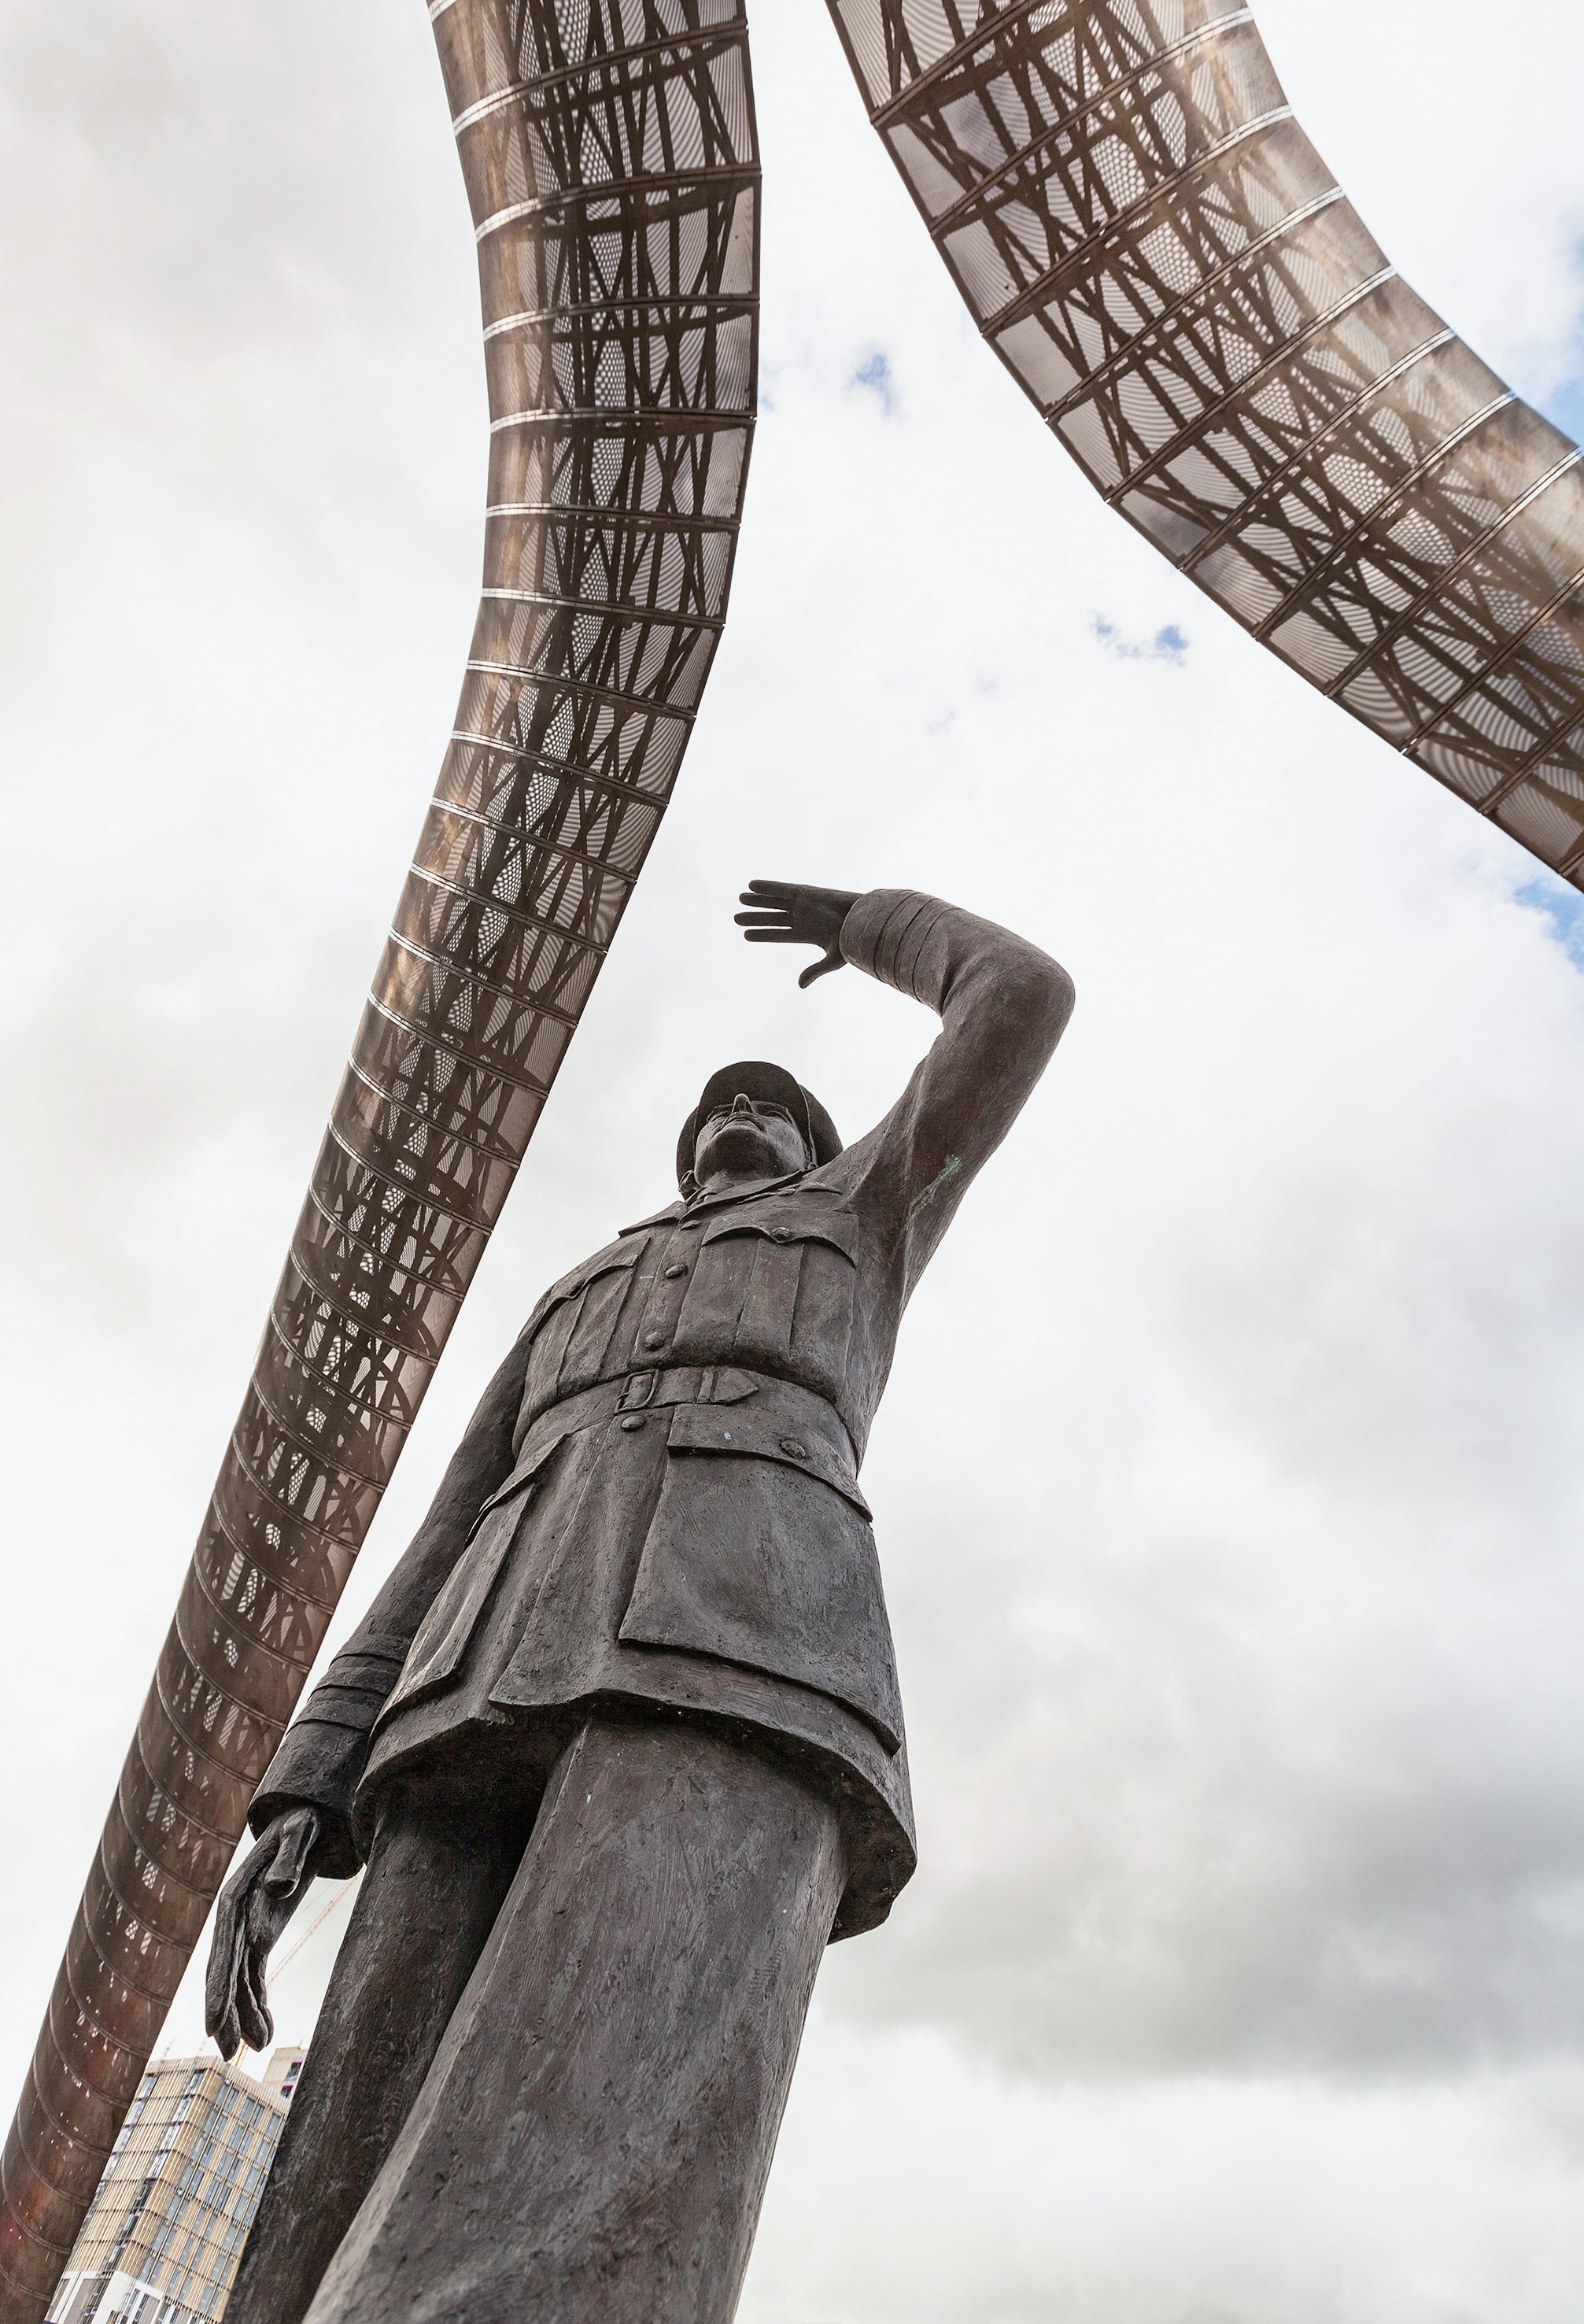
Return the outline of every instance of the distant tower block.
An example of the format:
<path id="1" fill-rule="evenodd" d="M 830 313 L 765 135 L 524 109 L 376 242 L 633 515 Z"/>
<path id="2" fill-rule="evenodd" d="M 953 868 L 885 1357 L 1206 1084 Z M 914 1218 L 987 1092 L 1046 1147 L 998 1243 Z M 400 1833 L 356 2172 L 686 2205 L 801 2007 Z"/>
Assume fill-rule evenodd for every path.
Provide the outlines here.
<path id="1" fill-rule="evenodd" d="M 51 2324 L 219 2324 L 306 2051 L 288 2046 L 276 2048 L 260 2081 L 209 2056 L 161 2060 L 143 2078 L 49 2312 Z"/>

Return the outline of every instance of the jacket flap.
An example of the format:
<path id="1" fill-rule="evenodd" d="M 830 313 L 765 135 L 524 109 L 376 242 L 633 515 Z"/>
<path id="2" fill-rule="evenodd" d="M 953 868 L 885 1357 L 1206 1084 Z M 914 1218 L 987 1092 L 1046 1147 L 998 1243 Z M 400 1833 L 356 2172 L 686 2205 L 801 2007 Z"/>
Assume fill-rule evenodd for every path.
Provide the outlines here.
<path id="1" fill-rule="evenodd" d="M 471 1540 L 485 1516 L 493 1509 L 521 1494 L 535 1480 L 549 1455 L 561 1442 L 566 1430 L 530 1431 L 525 1449 L 520 1452 L 511 1473 L 480 1506 L 467 1536 Z"/>
<path id="2" fill-rule="evenodd" d="M 634 1233 L 582 1262 L 548 1288 L 538 1302 L 525 1327 L 523 1337 L 531 1337 L 553 1308 L 581 1293 L 593 1280 L 613 1270 L 632 1268 L 648 1245 L 648 1234 Z"/>
<path id="3" fill-rule="evenodd" d="M 814 1432 L 796 1438 L 790 1413 L 769 1425 L 756 1407 L 723 1412 L 681 1407 L 673 1425 L 660 1495 L 649 1527 L 619 1637 L 626 1643 L 681 1651 L 766 1674 L 828 1696 L 866 1721 L 889 1755 L 900 1748 L 902 1721 L 895 1664 L 873 1532 L 848 1480 L 839 1480 Z M 779 1438 L 791 1438 L 797 1450 L 787 1452 Z"/>
<path id="4" fill-rule="evenodd" d="M 819 1242 L 833 1248 L 856 1265 L 859 1222 L 851 1212 L 789 1203 L 773 1203 L 724 1212 L 705 1229 L 701 1240 L 706 1245 L 733 1235 L 754 1235 L 777 1244 Z"/>
<path id="5" fill-rule="evenodd" d="M 833 1411 L 828 1425 L 814 1425 L 800 1414 L 792 1416 L 752 1406 L 688 1404 L 675 1408 L 668 1438 L 673 1453 L 710 1453 L 766 1459 L 799 1470 L 834 1489 L 867 1519 L 872 1515 L 857 1482 L 843 1432 Z"/>

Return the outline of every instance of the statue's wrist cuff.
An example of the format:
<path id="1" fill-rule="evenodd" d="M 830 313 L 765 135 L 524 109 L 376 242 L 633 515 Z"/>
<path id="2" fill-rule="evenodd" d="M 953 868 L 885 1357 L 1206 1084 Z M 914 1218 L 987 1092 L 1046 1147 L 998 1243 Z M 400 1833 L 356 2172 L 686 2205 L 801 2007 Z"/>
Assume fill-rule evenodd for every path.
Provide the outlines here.
<path id="1" fill-rule="evenodd" d="M 879 890 L 861 895 L 849 910 L 841 931 L 841 950 L 847 962 L 914 999 L 934 1007 L 935 996 L 920 989 L 916 973 L 924 949 L 944 908 L 934 898 L 913 891 Z"/>

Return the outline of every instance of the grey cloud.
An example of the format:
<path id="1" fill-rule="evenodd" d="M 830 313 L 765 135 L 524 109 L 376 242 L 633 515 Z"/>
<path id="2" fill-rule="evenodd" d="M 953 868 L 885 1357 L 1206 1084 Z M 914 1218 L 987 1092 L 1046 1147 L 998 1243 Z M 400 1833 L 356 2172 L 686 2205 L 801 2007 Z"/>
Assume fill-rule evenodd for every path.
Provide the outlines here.
<path id="1" fill-rule="evenodd" d="M 110 6 L 99 5 L 43 14 L 12 5 L 0 13 L 0 81 L 9 128 L 5 174 L 34 230 L 9 250 L 11 265 L 53 272 L 58 289 L 42 318 L 103 347 L 106 334 L 159 335 L 188 362 L 211 360 L 311 331 L 408 328 L 441 231 L 466 226 L 442 107 L 418 108 L 410 60 L 428 39 L 420 12 L 398 23 L 367 2 L 327 14 L 291 0 L 214 11 L 171 0 Z M 398 139 L 410 156 L 406 171 L 389 166 Z M 411 171 L 414 146 L 431 166 Z"/>
<path id="2" fill-rule="evenodd" d="M 545 1279 L 663 1195 L 678 1113 L 723 1056 L 782 1054 L 853 1133 L 894 1095 L 930 1028 L 898 998 L 843 975 L 797 996 L 780 961 L 744 961 L 728 915 L 745 875 L 923 883 L 994 913 L 1064 954 L 1081 1002 L 1055 1068 L 921 1289 L 870 1466 L 909 1703 L 925 1864 L 886 1932 L 832 1953 L 783 2145 L 744 2324 L 1015 2324 L 1059 2313 L 1082 2324 L 1564 2324 L 1576 2309 L 1580 1782 L 1577 1663 L 1582 981 L 1523 902 L 1517 853 L 1192 601 L 1193 652 L 1165 673 L 1095 650 L 1092 607 L 1146 642 L 1191 618 L 1183 586 L 1097 503 L 968 331 L 815 8 L 755 20 L 769 192 L 766 349 L 778 392 L 759 439 L 732 620 L 680 788 L 360 1572 L 349 1617 L 397 1554 L 476 1388 Z M 0 2034 L 18 2078 L 449 722 L 473 604 L 484 452 L 469 239 L 421 10 L 0 9 L 13 524 L 4 561 L 6 912 L 8 1605 L 14 1632 L 0 1851 L 27 1872 L 5 1922 Z M 1503 124 L 1469 171 L 1551 235 L 1566 142 Z M 908 392 L 906 429 L 846 391 L 853 349 L 882 345 Z M 1423 288 L 1457 266 L 1478 183 L 1424 225 Z M 1318 73 L 1325 39 L 1283 1 L 1271 37 Z M 1422 11 L 1377 0 L 1371 33 L 1418 41 Z M 1334 78 L 1299 102 L 1317 127 L 1348 98 Z M 1561 119 L 1561 63 L 1534 101 Z M 1454 40 L 1425 69 L 1468 73 Z M 1543 18 L 1564 61 L 1578 24 Z"/>
<path id="3" fill-rule="evenodd" d="M 907 1592 L 935 1598 L 940 1628 L 909 1673 L 931 1722 L 921 1766 L 926 1858 L 915 1892 L 898 1906 L 885 1948 L 832 1960 L 832 2001 L 861 2022 L 942 2026 L 1005 2070 L 1042 2080 L 1207 2071 L 1393 2078 L 1579 2052 L 1584 2033 L 1575 1977 L 1584 1888 L 1584 1791 L 1558 1720 L 1550 1752 L 1528 1751 L 1436 1653 L 1427 1620 L 1424 1670 L 1408 1659 L 1373 1678 L 1333 1665 L 1318 1685 L 1312 1658 L 1248 1638 L 1249 1609 L 1220 1601 L 1206 1566 L 1155 1561 L 1128 1588 L 1058 1547 L 1054 1586 L 1031 1588 L 1027 1556 L 962 1588 L 962 1544 L 997 1529 L 982 1505 L 942 1514 L 905 1501 L 897 1515 L 909 1557 L 927 1561 Z M 957 1640 L 972 1626 L 975 1684 L 962 1685 Z"/>

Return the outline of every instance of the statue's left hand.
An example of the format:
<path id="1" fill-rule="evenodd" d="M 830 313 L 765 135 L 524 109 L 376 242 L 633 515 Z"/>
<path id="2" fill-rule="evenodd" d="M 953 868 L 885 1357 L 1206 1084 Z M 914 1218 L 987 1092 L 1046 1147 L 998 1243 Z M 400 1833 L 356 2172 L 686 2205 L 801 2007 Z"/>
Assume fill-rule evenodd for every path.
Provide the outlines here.
<path id="1" fill-rule="evenodd" d="M 223 1890 L 217 1904 L 206 1985 L 206 2027 L 226 2061 L 233 2058 L 243 2044 L 262 2052 L 273 2038 L 273 2023 L 267 2005 L 265 1970 L 270 1953 L 312 1881 L 311 1859 L 321 1823 L 317 1810 L 304 1806 L 288 1810 L 272 1821 Z"/>
<path id="2" fill-rule="evenodd" d="M 797 982 L 804 990 L 819 977 L 845 965 L 840 945 L 841 929 L 851 907 L 859 900 L 857 893 L 771 881 L 754 880 L 738 899 L 749 908 L 734 916 L 750 943 L 812 944 L 824 955 L 804 970 Z"/>

